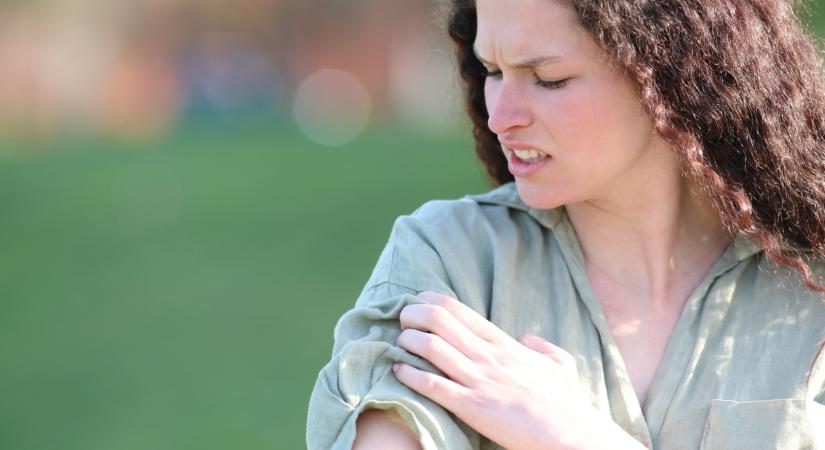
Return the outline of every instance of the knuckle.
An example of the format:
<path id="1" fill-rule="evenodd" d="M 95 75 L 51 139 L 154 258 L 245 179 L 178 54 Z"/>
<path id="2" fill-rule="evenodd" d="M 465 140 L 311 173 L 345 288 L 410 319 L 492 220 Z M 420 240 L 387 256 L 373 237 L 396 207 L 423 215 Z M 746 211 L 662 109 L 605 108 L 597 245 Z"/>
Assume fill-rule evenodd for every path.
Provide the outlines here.
<path id="1" fill-rule="evenodd" d="M 431 323 L 438 323 L 440 324 L 445 322 L 449 313 L 446 310 L 439 306 L 427 306 L 426 319 Z"/>
<path id="2" fill-rule="evenodd" d="M 423 380 L 422 380 L 425 387 L 428 391 L 433 392 L 438 391 L 439 385 L 435 378 L 436 377 L 431 374 L 426 373 L 422 373 Z"/>
<path id="3" fill-rule="evenodd" d="M 429 334 L 424 337 L 424 344 L 423 348 L 426 355 L 431 356 L 443 353 L 444 349 L 444 343 L 439 337 Z"/>
<path id="4" fill-rule="evenodd" d="M 474 355 L 474 360 L 478 363 L 484 366 L 496 368 L 494 369 L 498 370 L 501 365 L 505 365 L 509 363 L 510 353 L 505 353 L 501 355 L 496 354 L 493 350 L 489 352 L 479 352 Z"/>
<path id="5" fill-rule="evenodd" d="M 491 398 L 486 391 L 481 391 L 469 393 L 461 397 L 461 401 L 468 406 L 471 410 L 478 411 L 482 411 L 490 407 L 490 405 L 495 403 L 495 399 Z"/>
<path id="6" fill-rule="evenodd" d="M 462 304 L 461 304 L 457 301 L 453 301 L 453 302 L 446 304 L 442 307 L 446 311 L 452 315 L 458 316 L 459 315 L 463 313 Z"/>
<path id="7" fill-rule="evenodd" d="M 455 300 L 451 297 L 445 294 L 439 294 L 436 298 L 436 304 L 443 307 L 448 307 L 452 305 Z"/>

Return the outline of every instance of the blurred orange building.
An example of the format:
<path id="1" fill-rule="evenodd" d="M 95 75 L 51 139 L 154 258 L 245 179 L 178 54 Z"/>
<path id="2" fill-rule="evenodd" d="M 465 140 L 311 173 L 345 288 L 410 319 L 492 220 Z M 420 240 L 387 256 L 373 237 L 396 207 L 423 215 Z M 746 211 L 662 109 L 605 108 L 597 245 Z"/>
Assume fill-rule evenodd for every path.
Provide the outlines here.
<path id="1" fill-rule="evenodd" d="M 431 2 L 366 0 L 357 2 L 338 0 L 247 0 L 239 3 L 210 0 L 138 0 L 118 3 L 101 0 L 54 0 L 29 4 L 21 2 L 0 5 L 0 70 L 4 75 L 0 84 L 0 133 L 47 134 L 77 131 L 101 132 L 124 137 L 153 137 L 170 129 L 182 121 L 270 115 L 288 117 L 294 89 L 311 73 L 324 68 L 346 70 L 358 77 L 370 91 L 374 116 L 414 122 L 423 126 L 443 126 L 456 117 L 457 92 L 450 67 L 451 50 L 442 30 L 436 29 Z"/>

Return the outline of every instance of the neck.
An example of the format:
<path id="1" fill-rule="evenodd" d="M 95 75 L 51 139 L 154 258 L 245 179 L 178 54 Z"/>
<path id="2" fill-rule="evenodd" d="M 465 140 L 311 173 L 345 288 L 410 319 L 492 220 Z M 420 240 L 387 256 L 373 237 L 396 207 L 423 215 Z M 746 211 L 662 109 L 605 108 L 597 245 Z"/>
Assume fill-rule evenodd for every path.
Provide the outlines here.
<path id="1" fill-rule="evenodd" d="M 602 278 L 633 293 L 635 298 L 653 307 L 663 307 L 674 301 L 674 293 L 685 293 L 686 286 L 695 287 L 718 259 L 730 242 L 730 236 L 725 231 L 709 200 L 693 189 L 683 177 L 670 173 L 641 179 L 637 186 L 624 184 L 623 192 L 615 191 L 615 196 L 566 205 L 565 209 L 580 242 L 588 275 Z"/>

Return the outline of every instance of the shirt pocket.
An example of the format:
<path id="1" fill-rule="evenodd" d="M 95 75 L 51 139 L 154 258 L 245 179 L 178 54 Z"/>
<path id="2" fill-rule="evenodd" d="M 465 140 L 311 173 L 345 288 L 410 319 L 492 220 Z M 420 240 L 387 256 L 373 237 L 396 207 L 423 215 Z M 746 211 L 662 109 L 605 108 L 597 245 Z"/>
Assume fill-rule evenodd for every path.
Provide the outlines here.
<path id="1" fill-rule="evenodd" d="M 747 450 L 778 449 L 787 450 L 810 449 L 825 450 L 825 406 L 811 400 L 797 399 L 781 399 L 750 401 L 738 401 L 719 399 L 712 399 L 699 450 Z"/>

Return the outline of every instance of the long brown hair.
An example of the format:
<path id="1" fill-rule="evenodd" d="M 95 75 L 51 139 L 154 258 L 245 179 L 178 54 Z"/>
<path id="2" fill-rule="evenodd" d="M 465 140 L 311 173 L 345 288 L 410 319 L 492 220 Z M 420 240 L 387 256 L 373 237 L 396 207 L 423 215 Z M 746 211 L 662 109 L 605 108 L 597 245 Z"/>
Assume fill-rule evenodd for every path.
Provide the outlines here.
<path id="1" fill-rule="evenodd" d="M 793 9 L 802 5 L 795 0 L 570 0 L 583 26 L 617 66 L 640 85 L 640 99 L 658 134 L 677 151 L 685 175 L 692 177 L 711 199 L 726 228 L 732 235 L 740 231 L 758 240 L 771 262 L 798 270 L 808 288 L 825 293 L 802 254 L 822 260 L 825 255 L 825 84 L 822 60 L 813 37 L 804 29 Z M 488 129 L 484 92 L 485 69 L 472 53 L 477 23 L 475 5 L 473 0 L 451 0 L 447 28 L 455 44 L 460 74 L 464 82 L 467 111 L 472 122 L 477 154 L 494 186 L 513 181 L 495 134 Z"/>

